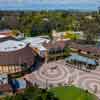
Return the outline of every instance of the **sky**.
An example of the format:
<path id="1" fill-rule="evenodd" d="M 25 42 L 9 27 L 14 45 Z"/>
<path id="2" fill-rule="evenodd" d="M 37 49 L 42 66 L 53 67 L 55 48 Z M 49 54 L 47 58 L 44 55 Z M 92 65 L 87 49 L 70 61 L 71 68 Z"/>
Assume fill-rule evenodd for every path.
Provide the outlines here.
<path id="1" fill-rule="evenodd" d="M 72 9 L 87 10 L 96 10 L 98 9 L 96 8 L 100 6 L 100 0 L 0 0 L 0 10 L 48 10 L 52 9 L 50 10 L 59 9 L 64 9 L 62 10 Z"/>

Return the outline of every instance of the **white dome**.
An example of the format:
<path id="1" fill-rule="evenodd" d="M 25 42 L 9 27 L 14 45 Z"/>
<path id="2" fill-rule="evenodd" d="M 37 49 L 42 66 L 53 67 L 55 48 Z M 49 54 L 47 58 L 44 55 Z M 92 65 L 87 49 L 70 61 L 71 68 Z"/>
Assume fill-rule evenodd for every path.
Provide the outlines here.
<path id="1" fill-rule="evenodd" d="M 0 52 L 5 52 L 14 51 L 24 48 L 26 46 L 23 42 L 12 40 L 6 40 L 8 41 L 1 42 L 0 45 Z"/>

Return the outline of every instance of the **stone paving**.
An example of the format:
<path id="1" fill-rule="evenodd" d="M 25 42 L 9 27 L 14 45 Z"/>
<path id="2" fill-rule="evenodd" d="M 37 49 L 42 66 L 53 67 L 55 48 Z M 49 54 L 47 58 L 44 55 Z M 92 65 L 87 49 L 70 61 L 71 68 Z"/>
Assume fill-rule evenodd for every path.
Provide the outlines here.
<path id="1" fill-rule="evenodd" d="M 96 70 L 89 73 L 81 72 L 79 72 L 78 80 L 75 80 L 76 84 L 75 85 L 88 90 L 92 93 L 93 93 L 99 97 L 100 99 L 100 76 L 99 78 L 100 74 L 100 70 Z"/>
<path id="2" fill-rule="evenodd" d="M 40 68 L 40 69 L 37 70 L 32 73 L 25 76 L 24 77 L 28 80 L 34 84 L 36 83 L 41 87 L 45 88 L 47 86 L 51 86 L 51 85 L 53 86 L 72 84 L 77 86 L 78 87 L 86 89 L 92 93 L 93 93 L 99 97 L 100 99 L 100 68 L 99 68 L 95 70 L 90 72 L 86 72 L 75 69 L 70 66 L 72 65 L 66 65 L 64 61 L 62 60 L 57 60 L 59 61 L 55 61 L 43 64 Z"/>

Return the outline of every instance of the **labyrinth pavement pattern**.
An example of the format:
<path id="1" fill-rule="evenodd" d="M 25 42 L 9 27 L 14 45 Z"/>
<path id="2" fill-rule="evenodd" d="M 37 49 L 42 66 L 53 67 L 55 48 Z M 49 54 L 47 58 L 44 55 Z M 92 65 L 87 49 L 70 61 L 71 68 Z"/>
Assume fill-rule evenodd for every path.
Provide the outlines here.
<path id="1" fill-rule="evenodd" d="M 90 73 L 79 72 L 79 75 L 76 81 L 76 85 L 79 87 L 86 89 L 93 93 L 94 93 L 95 89 L 95 85 L 97 87 L 96 91 L 98 91 L 94 94 L 97 95 L 100 99 L 100 70 L 95 70 L 97 71 L 93 71 Z"/>
<path id="2" fill-rule="evenodd" d="M 68 84 L 69 80 L 72 79 L 73 81 L 72 85 L 73 84 L 77 86 L 85 89 L 91 92 L 91 93 L 95 93 L 94 92 L 96 86 L 96 91 L 95 95 L 97 95 L 100 99 L 100 69 L 98 69 L 94 71 L 90 72 L 86 72 L 80 71 L 76 69 L 70 67 L 70 65 L 65 65 L 65 62 L 63 61 L 54 61 L 56 62 L 51 62 L 47 64 L 46 63 L 44 64 L 37 70 L 31 74 L 30 74 L 27 76 L 24 77 L 28 78 L 26 79 L 34 83 L 35 82 L 37 82 L 41 87 L 45 87 L 46 83 L 47 80 L 48 84 L 52 84 L 53 86 L 57 86 L 59 84 Z"/>

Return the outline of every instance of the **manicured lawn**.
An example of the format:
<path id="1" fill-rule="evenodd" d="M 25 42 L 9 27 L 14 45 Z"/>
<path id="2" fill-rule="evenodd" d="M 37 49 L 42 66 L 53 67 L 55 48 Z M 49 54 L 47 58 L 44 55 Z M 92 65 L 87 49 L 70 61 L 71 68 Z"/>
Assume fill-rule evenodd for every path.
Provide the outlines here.
<path id="1" fill-rule="evenodd" d="M 60 100 L 97 100 L 97 97 L 92 94 L 88 93 L 88 92 L 83 90 L 79 88 L 77 88 L 73 86 L 67 86 L 63 87 L 58 87 L 50 89 L 50 91 L 54 93 L 59 99 Z"/>

